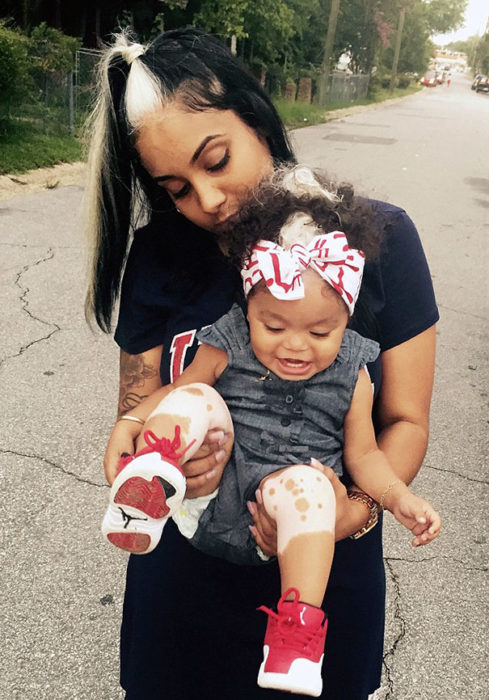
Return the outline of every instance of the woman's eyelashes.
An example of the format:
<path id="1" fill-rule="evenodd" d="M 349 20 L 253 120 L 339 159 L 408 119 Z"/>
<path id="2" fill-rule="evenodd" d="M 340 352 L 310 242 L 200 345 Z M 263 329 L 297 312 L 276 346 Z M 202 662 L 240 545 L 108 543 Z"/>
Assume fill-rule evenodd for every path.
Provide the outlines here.
<path id="1" fill-rule="evenodd" d="M 222 158 L 216 163 L 212 165 L 206 166 L 206 170 L 211 173 L 214 173 L 224 169 L 228 165 L 230 158 L 230 152 L 226 150 Z M 170 194 L 174 200 L 180 199 L 189 193 L 190 189 L 189 183 L 186 183 L 181 189 L 175 192 L 168 190 Z"/>
<path id="2" fill-rule="evenodd" d="M 219 160 L 219 162 L 211 166 L 207 166 L 207 170 L 211 172 L 215 172 L 220 170 L 224 168 L 228 163 L 230 159 L 230 154 L 228 150 L 226 150 L 223 157 Z"/>
<path id="3" fill-rule="evenodd" d="M 175 200 L 179 199 L 184 196 L 189 192 L 189 187 L 188 183 L 182 187 L 178 192 L 175 192 L 169 191 L 171 196 Z"/>

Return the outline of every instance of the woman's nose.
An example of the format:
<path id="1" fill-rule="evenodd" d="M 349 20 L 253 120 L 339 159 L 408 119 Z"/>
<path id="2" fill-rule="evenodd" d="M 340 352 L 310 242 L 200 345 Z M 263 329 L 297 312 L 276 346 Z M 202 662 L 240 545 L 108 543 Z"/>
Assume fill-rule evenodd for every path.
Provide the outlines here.
<path id="1" fill-rule="evenodd" d="M 199 187 L 197 191 L 201 208 L 205 213 L 212 214 L 216 213 L 226 200 L 226 195 L 220 188 L 209 184 L 204 184 Z"/>

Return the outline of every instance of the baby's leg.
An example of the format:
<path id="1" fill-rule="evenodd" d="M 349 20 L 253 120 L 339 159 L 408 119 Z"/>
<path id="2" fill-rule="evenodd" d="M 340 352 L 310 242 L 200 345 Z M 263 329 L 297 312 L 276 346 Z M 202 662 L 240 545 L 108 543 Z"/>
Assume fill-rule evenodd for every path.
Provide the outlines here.
<path id="1" fill-rule="evenodd" d="M 266 478 L 260 486 L 265 510 L 277 523 L 277 544 L 282 593 L 275 612 L 265 607 L 259 608 L 269 615 L 264 643 L 264 659 L 258 674 L 258 686 L 320 697 L 322 690 L 321 670 L 324 653 L 327 621 L 321 607 L 331 567 L 334 547 L 335 500 L 333 489 L 328 479 L 319 471 L 310 466 L 300 465 L 284 469 Z"/>
<path id="2" fill-rule="evenodd" d="M 160 539 L 166 520 L 180 509 L 185 496 L 186 482 L 181 467 L 200 447 L 208 431 L 217 427 L 229 434 L 233 433 L 230 414 L 221 396 L 210 386 L 196 383 L 171 391 L 159 404 L 149 417 L 138 439 L 136 454 L 121 461 L 121 467 L 111 487 L 109 506 L 102 524 L 102 531 L 106 538 L 118 547 L 134 553 L 147 553 L 152 551 Z"/>
<path id="3" fill-rule="evenodd" d="M 185 450 L 184 454 L 178 460 L 180 466 L 193 456 L 201 446 L 208 431 L 219 428 L 223 434 L 233 435 L 232 420 L 225 402 L 215 389 L 203 383 L 194 383 L 173 390 L 162 400 L 148 418 L 137 442 L 137 451 L 147 446 L 144 437 L 145 431 L 150 430 L 159 438 L 166 438 L 172 442 L 175 435 L 175 430 L 178 426 L 180 430 L 180 446 L 176 451 L 180 453 Z"/>
<path id="4" fill-rule="evenodd" d="M 299 589 L 301 601 L 320 607 L 322 603 L 331 567 L 334 550 L 335 499 L 334 492 L 329 480 L 318 470 L 306 465 L 297 465 L 279 471 L 264 479 L 260 485 L 265 509 L 271 518 L 276 520 L 278 557 L 281 575 L 281 588 L 282 594 L 291 588 Z"/>

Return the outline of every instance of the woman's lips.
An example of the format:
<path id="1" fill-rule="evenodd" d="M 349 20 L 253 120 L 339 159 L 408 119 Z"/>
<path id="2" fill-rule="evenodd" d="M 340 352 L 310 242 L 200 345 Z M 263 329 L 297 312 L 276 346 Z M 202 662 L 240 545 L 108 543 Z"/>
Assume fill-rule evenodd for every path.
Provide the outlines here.
<path id="1" fill-rule="evenodd" d="M 282 374 L 297 375 L 301 375 L 306 373 L 311 369 L 312 363 L 308 361 L 297 360 L 289 358 L 277 358 L 277 361 L 280 368 Z"/>
<path id="2" fill-rule="evenodd" d="M 225 232 L 230 229 L 235 225 L 239 218 L 239 214 L 238 213 L 231 215 L 222 221 L 218 223 L 214 226 L 214 230 L 219 233 Z"/>

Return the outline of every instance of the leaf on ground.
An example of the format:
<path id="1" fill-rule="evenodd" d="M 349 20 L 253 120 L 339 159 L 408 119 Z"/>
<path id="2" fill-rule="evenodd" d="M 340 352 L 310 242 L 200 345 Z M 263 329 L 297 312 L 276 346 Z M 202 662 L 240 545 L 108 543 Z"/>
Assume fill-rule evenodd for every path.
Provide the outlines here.
<path id="1" fill-rule="evenodd" d="M 10 176 L 9 175 L 9 179 L 15 183 L 18 184 L 23 185 L 27 185 L 28 183 L 28 182 L 20 180 L 20 179 Z"/>

